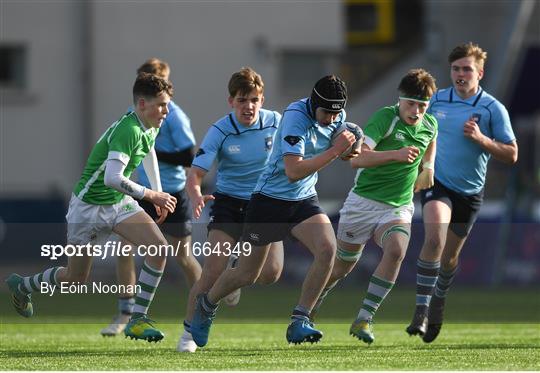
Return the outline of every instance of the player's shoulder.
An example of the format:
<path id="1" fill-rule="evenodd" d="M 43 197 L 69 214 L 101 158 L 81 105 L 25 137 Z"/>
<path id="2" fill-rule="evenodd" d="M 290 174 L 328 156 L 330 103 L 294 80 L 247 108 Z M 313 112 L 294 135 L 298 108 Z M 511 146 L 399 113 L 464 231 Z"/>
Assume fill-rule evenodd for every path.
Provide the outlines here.
<path id="1" fill-rule="evenodd" d="M 303 99 L 299 100 L 292 103 L 284 110 L 283 115 L 284 120 L 293 120 L 299 124 L 303 124 L 310 125 L 314 123 L 314 119 L 310 116 L 307 98 Z"/>
<path id="2" fill-rule="evenodd" d="M 210 127 L 209 131 L 222 134 L 224 136 L 232 134 L 238 134 L 239 132 L 238 126 L 234 122 L 233 116 L 232 112 L 225 115 L 219 119 Z"/>
<path id="3" fill-rule="evenodd" d="M 131 111 L 132 112 L 128 112 L 121 117 L 114 128 L 114 132 L 123 133 L 130 133 L 139 134 L 143 132 L 143 126 L 135 112 Z"/>
<path id="4" fill-rule="evenodd" d="M 270 127 L 277 127 L 278 126 L 281 119 L 281 115 L 279 112 L 261 108 L 259 112 L 259 115 L 261 119 L 263 127 L 265 128 Z"/>
<path id="5" fill-rule="evenodd" d="M 431 99 L 431 104 L 438 102 L 448 102 L 450 101 L 450 97 L 452 94 L 452 87 L 447 87 L 449 88 L 445 88 L 437 90 Z"/>
<path id="6" fill-rule="evenodd" d="M 435 131 L 438 127 L 438 123 L 437 120 L 434 115 L 429 113 L 425 113 L 423 119 L 422 124 L 423 122 L 424 127 L 431 131 Z"/>
<path id="7" fill-rule="evenodd" d="M 399 117 L 398 108 L 397 110 L 397 105 L 395 106 L 386 106 L 379 109 L 373 113 L 369 120 L 369 123 L 376 122 L 378 123 L 383 122 L 388 122 L 388 124 L 390 124 L 394 118 Z"/>
<path id="8" fill-rule="evenodd" d="M 492 95 L 486 91 L 484 89 L 481 93 L 481 96 L 478 102 L 478 104 L 488 109 L 488 110 L 497 109 L 502 109 L 506 110 L 505 106 L 497 99 Z"/>

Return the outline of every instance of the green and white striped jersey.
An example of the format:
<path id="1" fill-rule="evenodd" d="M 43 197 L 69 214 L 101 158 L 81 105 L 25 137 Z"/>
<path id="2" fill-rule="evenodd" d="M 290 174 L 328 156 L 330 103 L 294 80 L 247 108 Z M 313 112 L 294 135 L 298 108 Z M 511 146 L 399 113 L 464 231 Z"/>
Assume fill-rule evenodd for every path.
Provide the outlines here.
<path id="1" fill-rule="evenodd" d="M 129 179 L 134 169 L 138 166 L 154 145 L 155 139 L 159 130 L 155 128 L 146 129 L 137 116 L 135 112 L 130 112 L 111 125 L 96 143 L 91 152 L 81 177 L 74 189 L 74 194 L 80 199 L 89 204 L 102 205 L 112 205 L 122 200 L 124 194 L 105 185 L 104 180 L 105 167 L 107 159 L 118 159 L 126 165 L 123 175 Z"/>

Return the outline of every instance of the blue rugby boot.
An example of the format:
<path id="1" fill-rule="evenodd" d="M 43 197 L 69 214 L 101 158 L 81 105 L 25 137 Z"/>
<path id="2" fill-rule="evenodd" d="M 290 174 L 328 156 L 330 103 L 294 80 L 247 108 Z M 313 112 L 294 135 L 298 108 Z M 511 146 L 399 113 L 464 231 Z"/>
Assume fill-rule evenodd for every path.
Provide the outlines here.
<path id="1" fill-rule="evenodd" d="M 211 327 L 216 314 L 215 309 L 213 312 L 205 310 L 203 303 L 203 299 L 206 294 L 199 294 L 196 298 L 196 303 L 194 315 L 191 324 L 190 330 L 192 336 L 195 343 L 198 347 L 204 347 L 208 343 L 208 339 Z"/>
<path id="2" fill-rule="evenodd" d="M 30 294 L 25 294 L 19 289 L 19 285 L 23 284 L 23 278 L 17 274 L 13 273 L 6 280 L 12 299 L 12 303 L 16 311 L 22 316 L 26 318 L 29 318 L 33 316 L 33 307 Z"/>
<path id="3" fill-rule="evenodd" d="M 316 343 L 323 337 L 323 333 L 313 327 L 315 326 L 307 319 L 296 319 L 289 324 L 286 334 L 286 338 L 288 343 L 300 344 L 304 342 Z"/>
<path id="4" fill-rule="evenodd" d="M 356 319 L 352 324 L 350 328 L 350 335 L 351 335 L 368 344 L 374 342 L 375 337 L 372 330 L 372 319 L 364 320 Z"/>
<path id="5" fill-rule="evenodd" d="M 132 339 L 141 339 L 146 340 L 149 342 L 158 342 L 164 338 L 164 334 L 153 325 L 154 321 L 150 319 L 143 315 L 143 316 L 132 318 L 126 326 L 124 330 L 125 338 L 129 337 Z"/>

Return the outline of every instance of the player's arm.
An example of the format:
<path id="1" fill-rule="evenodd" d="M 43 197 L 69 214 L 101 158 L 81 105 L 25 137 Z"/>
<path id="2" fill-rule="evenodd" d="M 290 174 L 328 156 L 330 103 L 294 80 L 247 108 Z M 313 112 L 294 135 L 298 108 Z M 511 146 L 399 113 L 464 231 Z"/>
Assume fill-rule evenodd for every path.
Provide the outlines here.
<path id="1" fill-rule="evenodd" d="M 203 195 L 201 189 L 202 182 L 207 171 L 196 166 L 189 169 L 186 185 L 186 190 L 192 204 L 193 213 L 194 219 L 199 219 L 207 201 L 215 199 L 215 197 L 211 195 Z"/>
<path id="2" fill-rule="evenodd" d="M 414 193 L 424 189 L 430 189 L 434 184 L 434 166 L 436 151 L 436 139 L 433 139 L 426 149 L 426 150 L 422 159 L 422 170 L 419 174 L 415 182 Z"/>
<path id="3" fill-rule="evenodd" d="M 495 159 L 508 164 L 513 164 L 517 162 L 518 154 L 518 148 L 517 143 L 515 140 L 508 143 L 507 144 L 497 141 L 486 136 L 481 132 L 477 123 L 471 118 L 464 123 L 463 132 L 464 136 L 475 142 L 485 151 L 492 155 Z"/>
<path id="4" fill-rule="evenodd" d="M 320 170 L 329 164 L 337 158 L 355 142 L 355 135 L 348 131 L 343 131 L 339 136 L 334 143 L 334 145 L 322 153 L 310 159 L 304 159 L 301 155 L 291 154 L 287 154 L 283 157 L 286 175 L 291 183 L 302 179 Z"/>
<path id="5" fill-rule="evenodd" d="M 363 143 L 360 154 L 355 158 L 350 161 L 353 168 L 368 168 L 386 164 L 392 162 L 413 163 L 419 154 L 419 149 L 413 146 L 404 147 L 398 150 L 378 151 L 374 150 L 368 143 Z M 369 142 L 368 137 L 365 142 Z"/>
<path id="6" fill-rule="evenodd" d="M 131 196 L 136 199 L 144 199 L 162 208 L 164 208 L 170 212 L 174 212 L 177 199 L 167 193 L 155 191 L 146 188 L 141 185 L 134 182 L 127 178 L 123 175 L 128 159 L 124 161 L 120 158 L 109 155 L 109 157 L 106 164 L 104 176 L 104 184 L 109 187 L 114 189 L 120 192 Z"/>

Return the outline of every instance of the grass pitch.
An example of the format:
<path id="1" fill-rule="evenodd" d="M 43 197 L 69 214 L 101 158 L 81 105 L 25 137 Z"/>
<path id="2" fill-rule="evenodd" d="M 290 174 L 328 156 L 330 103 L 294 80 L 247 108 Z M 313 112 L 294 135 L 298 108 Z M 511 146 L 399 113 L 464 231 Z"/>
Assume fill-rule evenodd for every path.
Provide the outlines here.
<path id="1" fill-rule="evenodd" d="M 348 324 L 320 324 L 325 336 L 319 344 L 294 346 L 286 344 L 284 336 L 287 324 L 217 324 L 213 327 L 209 345 L 193 354 L 177 353 L 175 349 L 180 326 L 172 324 L 160 324 L 167 337 L 161 342 L 156 344 L 117 337 L 104 338 L 99 335 L 100 324 L 3 324 L 1 329 L 2 351 L 2 370 L 537 370 L 540 362 L 539 354 L 540 332 L 538 324 L 446 324 L 439 338 L 431 344 L 425 344 L 419 338 L 406 336 L 403 324 L 375 324 L 376 340 L 370 347 L 348 335 Z"/>
<path id="2" fill-rule="evenodd" d="M 106 325 L 115 310 L 115 297 L 90 296 L 35 296 L 36 317 L 28 320 L 20 317 L 12 310 L 6 293 L 0 293 L 0 370 L 281 370 L 537 370 L 540 365 L 540 298 L 535 290 L 453 291 L 446 312 L 446 322 L 438 339 L 430 344 L 424 344 L 419 337 L 409 337 L 404 331 L 414 306 L 410 304 L 414 289 L 396 289 L 383 305 L 375 320 L 375 342 L 369 346 L 348 335 L 349 326 L 363 297 L 356 291 L 336 291 L 322 310 L 317 325 L 325 334 L 319 344 L 287 345 L 285 337 L 289 311 L 297 296 L 297 289 L 247 289 L 238 307 L 220 310 L 211 334 L 208 346 L 192 354 L 177 353 L 175 349 L 180 332 L 185 296 L 174 289 L 162 288 L 157 294 L 151 316 L 158 321 L 157 325 L 167 336 L 158 344 L 115 337 L 103 338 L 98 331 Z"/>

